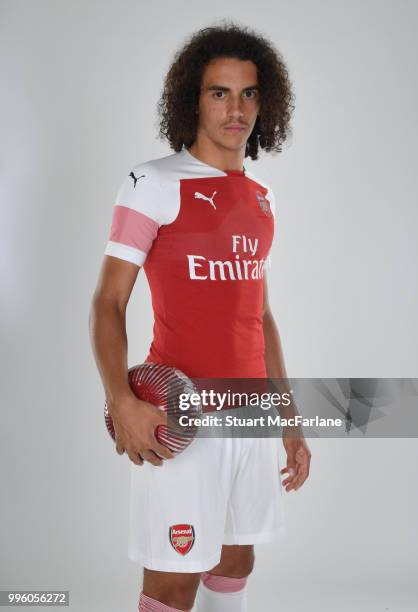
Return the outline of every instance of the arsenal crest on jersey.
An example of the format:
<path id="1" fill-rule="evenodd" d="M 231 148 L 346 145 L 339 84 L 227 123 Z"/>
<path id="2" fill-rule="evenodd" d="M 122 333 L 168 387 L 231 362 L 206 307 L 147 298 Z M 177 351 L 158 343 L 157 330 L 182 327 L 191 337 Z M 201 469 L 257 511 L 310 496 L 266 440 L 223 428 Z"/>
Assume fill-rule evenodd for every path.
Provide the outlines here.
<path id="1" fill-rule="evenodd" d="M 260 208 L 266 215 L 270 215 L 270 206 L 268 200 L 265 198 L 261 192 L 257 190 L 256 193 L 256 197 L 258 201 Z"/>
<path id="2" fill-rule="evenodd" d="M 180 554 L 184 556 L 190 551 L 193 545 L 195 538 L 195 534 L 194 527 L 189 524 L 177 524 L 169 527 L 169 536 L 170 542 L 175 550 Z"/>

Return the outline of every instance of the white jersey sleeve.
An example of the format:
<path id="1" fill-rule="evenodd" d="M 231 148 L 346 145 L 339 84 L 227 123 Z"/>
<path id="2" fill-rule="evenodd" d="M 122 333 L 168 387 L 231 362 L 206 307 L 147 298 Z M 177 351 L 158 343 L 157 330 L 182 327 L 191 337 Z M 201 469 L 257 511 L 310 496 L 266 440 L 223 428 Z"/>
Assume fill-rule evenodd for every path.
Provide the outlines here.
<path id="1" fill-rule="evenodd" d="M 156 170 L 148 163 L 144 163 L 135 166 L 124 180 L 118 192 L 114 205 L 110 233 L 104 254 L 129 261 L 137 265 L 142 266 L 155 239 L 159 228 L 162 223 L 163 196 L 161 187 Z"/>

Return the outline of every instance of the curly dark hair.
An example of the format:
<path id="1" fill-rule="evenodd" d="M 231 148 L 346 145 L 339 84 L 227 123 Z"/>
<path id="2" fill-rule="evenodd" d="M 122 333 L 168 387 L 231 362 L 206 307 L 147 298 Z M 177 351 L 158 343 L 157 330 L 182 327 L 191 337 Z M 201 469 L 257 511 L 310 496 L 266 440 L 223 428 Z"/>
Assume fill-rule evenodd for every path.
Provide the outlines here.
<path id="1" fill-rule="evenodd" d="M 184 147 L 189 148 L 196 139 L 198 119 L 196 112 L 198 108 L 202 76 L 205 66 L 214 58 L 227 57 L 251 61 L 256 65 L 260 95 L 260 109 L 255 125 L 246 145 L 245 157 L 249 156 L 253 160 L 257 160 L 259 147 L 268 152 L 272 151 L 281 152 L 283 143 L 291 132 L 290 123 L 291 115 L 294 109 L 294 95 L 286 66 L 281 55 L 269 40 L 245 26 L 240 26 L 233 22 L 203 28 L 191 36 L 176 54 L 165 78 L 162 94 L 158 103 L 159 137 L 168 140 L 171 148 L 177 153 Z"/>

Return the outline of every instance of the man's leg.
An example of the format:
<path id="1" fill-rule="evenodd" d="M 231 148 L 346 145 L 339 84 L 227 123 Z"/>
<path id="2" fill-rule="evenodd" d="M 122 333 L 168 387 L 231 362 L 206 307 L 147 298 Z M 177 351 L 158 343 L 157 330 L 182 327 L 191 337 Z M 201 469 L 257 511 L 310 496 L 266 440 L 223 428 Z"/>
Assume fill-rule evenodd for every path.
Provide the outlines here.
<path id="1" fill-rule="evenodd" d="M 209 571 L 201 573 L 201 581 L 196 600 L 196 612 L 246 612 L 247 608 L 246 585 L 247 579 L 253 568 L 255 558 L 253 545 L 223 545 L 222 549 L 221 562 Z"/>
<path id="2" fill-rule="evenodd" d="M 200 573 L 183 573 L 166 572 L 151 570 L 144 568 L 144 573 L 143 590 L 141 594 L 138 609 L 141 612 L 170 612 L 175 610 L 188 611 L 192 609 L 199 584 L 200 577 Z"/>

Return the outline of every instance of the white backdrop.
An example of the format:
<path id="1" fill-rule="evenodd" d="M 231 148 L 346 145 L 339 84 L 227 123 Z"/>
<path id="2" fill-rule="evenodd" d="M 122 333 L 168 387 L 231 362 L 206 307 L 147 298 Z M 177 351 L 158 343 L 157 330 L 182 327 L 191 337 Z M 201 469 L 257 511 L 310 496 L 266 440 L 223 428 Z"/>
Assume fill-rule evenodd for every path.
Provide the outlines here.
<path id="1" fill-rule="evenodd" d="M 103 423 L 103 393 L 88 338 L 88 312 L 109 231 L 113 202 L 122 179 L 134 164 L 172 152 L 156 138 L 156 105 L 166 70 L 186 36 L 220 18 L 232 18 L 265 34 L 278 46 L 288 64 L 296 95 L 293 138 L 282 154 L 244 162 L 247 168 L 272 185 L 276 195 L 278 221 L 269 280 L 271 302 L 281 336 L 290 377 L 416 377 L 418 372 L 417 191 L 414 172 L 417 162 L 416 3 L 411 0 L 361 0 L 271 1 L 215 0 L 210 3 L 118 1 L 4 0 L 0 3 L 2 256 L 0 260 L 2 324 L 1 509 L 0 589 L 70 589 L 72 611 L 134 611 L 140 588 L 140 568 L 127 559 L 129 458 L 116 455 Z M 418 591 L 412 580 L 417 570 L 417 445 L 415 439 L 309 440 L 312 453 L 311 477 L 299 491 L 286 494 L 287 536 L 278 543 L 256 547 L 256 567 L 249 583 L 250 610 L 403 612 L 417 609 Z M 152 334 L 152 313 L 147 282 L 141 270 L 128 309 L 129 364 L 139 363 L 145 357 Z"/>

